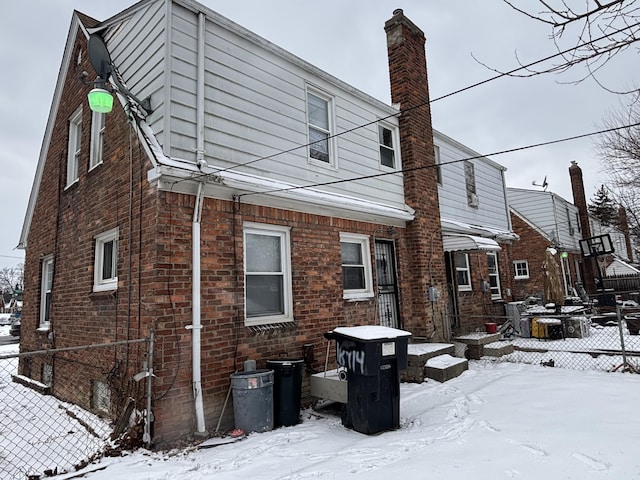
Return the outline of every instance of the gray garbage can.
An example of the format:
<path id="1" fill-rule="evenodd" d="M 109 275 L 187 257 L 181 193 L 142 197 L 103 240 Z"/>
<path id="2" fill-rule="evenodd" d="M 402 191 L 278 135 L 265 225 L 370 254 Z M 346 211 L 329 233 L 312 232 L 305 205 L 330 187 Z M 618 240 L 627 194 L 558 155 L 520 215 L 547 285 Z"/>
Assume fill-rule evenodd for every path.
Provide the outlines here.
<path id="1" fill-rule="evenodd" d="M 231 375 L 231 386 L 233 395 L 234 417 L 236 427 L 247 432 L 264 432 L 272 430 L 274 425 L 273 404 L 273 393 L 274 375 L 273 370 L 260 370 L 240 372 Z"/>

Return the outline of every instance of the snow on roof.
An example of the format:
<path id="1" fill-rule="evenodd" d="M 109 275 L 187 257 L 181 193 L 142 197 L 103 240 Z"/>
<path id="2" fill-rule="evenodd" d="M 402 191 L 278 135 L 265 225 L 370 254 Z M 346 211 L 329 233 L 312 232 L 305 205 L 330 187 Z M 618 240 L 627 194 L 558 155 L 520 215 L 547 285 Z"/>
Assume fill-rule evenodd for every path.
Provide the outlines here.
<path id="1" fill-rule="evenodd" d="M 412 335 L 410 332 L 383 326 L 357 326 L 355 327 L 338 327 L 333 330 L 334 333 L 358 339 L 365 340 L 387 339 L 398 338 Z"/>

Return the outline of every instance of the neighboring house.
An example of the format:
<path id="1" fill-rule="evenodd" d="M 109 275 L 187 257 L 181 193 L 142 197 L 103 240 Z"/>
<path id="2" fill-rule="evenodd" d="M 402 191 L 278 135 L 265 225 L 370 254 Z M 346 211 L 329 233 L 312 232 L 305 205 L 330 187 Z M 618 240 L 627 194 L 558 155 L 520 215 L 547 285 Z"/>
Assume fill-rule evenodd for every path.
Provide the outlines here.
<path id="1" fill-rule="evenodd" d="M 514 277 L 514 300 L 523 300 L 531 296 L 542 297 L 544 273 L 542 269 L 545 251 L 549 247 L 554 247 L 557 251 L 556 259 L 563 275 L 563 286 L 567 295 L 574 295 L 575 282 L 581 282 L 584 277 L 583 262 L 579 242 L 582 238 L 582 229 L 579 219 L 579 211 L 573 204 L 556 194 L 548 191 L 508 188 L 509 204 L 512 210 L 512 220 L 515 232 L 520 236 L 520 241 L 512 246 L 511 253 L 513 265 L 512 270 Z"/>
<path id="2" fill-rule="evenodd" d="M 443 250 L 423 33 L 398 9 L 386 24 L 392 102 L 401 106 L 400 111 L 372 98 L 191 0 L 144 0 L 102 23 L 74 12 L 19 245 L 26 250 L 21 350 L 28 351 L 143 338 L 154 329 L 154 442 L 158 446 L 192 434 L 204 435 L 219 420 L 229 388 L 229 376 L 251 358 L 262 369 L 269 358 L 304 356 L 309 370 L 323 368 L 326 345 L 324 333 L 340 325 L 380 324 L 405 329 L 415 336 L 440 341 L 447 339 L 446 302 L 447 275 Z M 131 394 L 125 388 L 147 359 L 138 347 L 120 347 L 115 354 L 77 353 L 76 362 L 56 362 L 56 355 L 20 361 L 20 374 L 50 384 L 54 395 L 90 409 L 98 404 L 113 418 L 121 414 L 119 396 Z M 120 89 L 111 113 L 91 113 L 86 98 L 92 87 L 79 81 L 84 70 L 95 78 L 88 42 L 106 46 L 119 81 L 133 94 Z M 478 204 L 493 198 L 478 181 Z M 499 236 L 508 231 L 508 220 L 492 224 Z M 485 161 L 475 162 L 477 179 L 484 177 Z M 225 425 L 231 420 L 231 407 L 226 410 Z"/>
<path id="3" fill-rule="evenodd" d="M 588 214 L 581 168 L 573 161 L 569 169 L 574 199 L 572 203 L 552 192 L 515 188 L 508 188 L 508 196 L 514 230 L 520 237 L 520 242 L 514 243 L 511 248 L 514 280 L 513 287 L 514 300 L 523 300 L 531 296 L 542 297 L 544 273 L 542 267 L 546 247 L 554 247 L 557 251 L 556 257 L 563 276 L 563 285 L 566 295 L 572 296 L 577 293 L 575 289 L 577 281 L 586 286 L 588 291 L 594 294 L 597 276 L 596 259 L 583 257 L 580 241 L 589 238 L 606 234 L 610 236 L 616 255 L 623 259 L 628 259 L 626 235 L 620 230 L 612 226 L 602 226 L 599 221 Z M 604 273 L 604 264 L 609 256 L 597 257 Z"/>
<path id="4" fill-rule="evenodd" d="M 506 247 L 519 237 L 512 231 L 509 209 L 506 199 L 505 167 L 498 164 L 439 132 L 433 131 L 438 166 L 438 186 L 443 242 L 447 272 L 449 324 L 454 332 L 466 332 L 483 329 L 485 321 L 498 319 L 505 315 L 504 302 L 511 301 L 512 290 L 511 261 Z"/>

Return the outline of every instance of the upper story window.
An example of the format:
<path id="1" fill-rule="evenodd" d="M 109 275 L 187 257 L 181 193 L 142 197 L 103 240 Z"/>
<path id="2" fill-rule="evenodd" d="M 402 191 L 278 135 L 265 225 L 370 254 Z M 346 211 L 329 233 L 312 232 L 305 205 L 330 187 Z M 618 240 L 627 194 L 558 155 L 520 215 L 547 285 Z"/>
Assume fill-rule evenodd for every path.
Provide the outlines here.
<path id="1" fill-rule="evenodd" d="M 307 116 L 309 148 L 309 157 L 311 161 L 319 162 L 324 164 L 335 165 L 333 150 L 332 133 L 333 102 L 329 97 L 314 90 L 307 92 Z"/>
<path id="2" fill-rule="evenodd" d="M 569 233 L 572 237 L 575 233 L 574 227 L 573 227 L 571 218 L 570 211 L 568 207 L 565 208 L 566 212 L 567 221 Z"/>
<path id="3" fill-rule="evenodd" d="M 441 164 L 441 160 L 440 147 L 436 145 L 434 147 L 435 164 L 437 183 L 441 186 L 443 185 L 442 174 Z"/>
<path id="4" fill-rule="evenodd" d="M 513 261 L 514 269 L 514 279 L 518 280 L 519 279 L 529 279 L 529 269 L 527 260 L 517 260 Z"/>
<path id="5" fill-rule="evenodd" d="M 289 227 L 260 224 L 252 224 L 246 223 L 244 229 L 244 261 L 245 283 L 245 325 L 254 325 L 285 322 L 293 320 L 292 301 L 290 239 Z"/>
<path id="6" fill-rule="evenodd" d="M 456 276 L 458 288 L 459 291 L 472 291 L 471 279 L 468 255 L 467 253 L 459 252 L 454 253 L 454 259 L 456 272 Z"/>
<path id="7" fill-rule="evenodd" d="M 497 252 L 488 252 L 487 255 L 488 267 L 489 285 L 489 289 L 491 293 L 491 299 L 496 300 L 502 299 L 500 281 Z"/>
<path id="8" fill-rule="evenodd" d="M 476 190 L 476 185 L 474 165 L 471 161 L 464 161 L 464 167 L 465 181 L 467 197 L 467 201 L 469 206 L 477 209 L 479 205 L 479 201 Z"/>
<path id="9" fill-rule="evenodd" d="M 89 170 L 102 163 L 103 159 L 103 152 L 104 138 L 106 119 L 106 114 L 97 112 L 92 112 L 91 139 L 91 148 L 90 155 Z"/>
<path id="10" fill-rule="evenodd" d="M 394 130 L 383 125 L 378 125 L 379 141 L 380 161 L 381 165 L 391 168 L 396 168 L 396 160 L 395 145 L 396 143 Z"/>
<path id="11" fill-rule="evenodd" d="M 82 125 L 82 108 L 80 107 L 72 116 L 69 121 L 69 123 L 67 169 L 67 188 L 78 180 L 81 149 Z"/>
<path id="12" fill-rule="evenodd" d="M 119 233 L 118 227 L 100 234 L 95 237 L 94 287 L 93 285 L 93 292 L 112 290 L 117 289 L 117 282 L 118 280 L 117 273 L 118 241 Z"/>
<path id="13" fill-rule="evenodd" d="M 50 314 L 53 278 L 53 268 L 54 264 L 53 260 L 53 256 L 48 256 L 42 259 L 41 282 L 40 307 L 40 328 L 48 328 L 50 324 Z"/>
<path id="14" fill-rule="evenodd" d="M 344 298 L 348 298 L 369 297 L 373 296 L 373 285 L 371 263 L 369 240 L 368 236 L 355 234 L 341 233 L 340 238 L 342 271 L 343 275 L 343 282 Z"/>

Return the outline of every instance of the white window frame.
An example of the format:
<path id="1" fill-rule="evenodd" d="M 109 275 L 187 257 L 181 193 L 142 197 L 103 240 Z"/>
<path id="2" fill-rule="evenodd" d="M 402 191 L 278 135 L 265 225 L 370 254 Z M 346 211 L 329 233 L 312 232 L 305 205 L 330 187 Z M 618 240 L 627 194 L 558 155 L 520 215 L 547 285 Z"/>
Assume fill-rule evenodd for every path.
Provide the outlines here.
<path id="1" fill-rule="evenodd" d="M 514 280 L 529 279 L 530 277 L 530 273 L 528 264 L 528 260 L 524 259 L 524 260 L 513 260 L 514 270 Z M 521 270 L 526 270 L 526 274 L 519 274 L 519 271 L 523 271 Z"/>
<path id="2" fill-rule="evenodd" d="M 50 326 L 50 319 L 51 299 L 53 283 L 53 277 L 54 259 L 53 255 L 48 255 L 42 259 L 41 266 L 41 283 L 40 306 L 40 314 L 39 329 L 48 329 Z"/>
<path id="3" fill-rule="evenodd" d="M 491 293 L 492 300 L 498 300 L 502 299 L 500 278 L 499 269 L 498 256 L 497 252 L 487 252 L 489 284 L 489 288 Z M 490 257 L 494 259 L 495 268 L 495 272 L 492 272 L 490 267 L 489 260 Z M 492 285 L 492 278 L 494 281 L 495 285 Z"/>
<path id="4" fill-rule="evenodd" d="M 67 181 L 66 188 L 77 182 L 79 178 L 79 168 L 81 152 L 82 122 L 82 106 L 70 117 L 69 121 L 67 167 Z"/>
<path id="5" fill-rule="evenodd" d="M 119 228 L 115 228 L 95 236 L 94 280 L 93 291 L 97 292 L 113 290 L 117 290 L 118 278 L 117 274 L 118 254 L 118 246 Z M 112 256 L 111 261 L 111 267 L 112 275 L 107 278 L 103 278 L 104 266 L 104 249 L 106 244 L 113 242 Z"/>
<path id="6" fill-rule="evenodd" d="M 364 271 L 365 288 L 361 289 L 343 289 L 343 294 L 345 299 L 369 298 L 374 297 L 370 246 L 369 237 L 366 235 L 340 232 L 340 244 L 346 243 L 359 244 L 361 251 L 361 256 L 363 264 L 362 267 Z M 342 270 L 346 267 L 360 267 L 360 265 L 346 265 L 341 263 Z"/>
<path id="7" fill-rule="evenodd" d="M 454 257 L 453 262 L 456 272 L 456 280 L 458 291 L 472 291 L 472 287 L 471 274 L 468 254 L 464 252 L 454 252 Z M 464 284 L 459 282 L 458 277 L 458 272 L 466 272 L 468 283 Z M 457 262 L 458 255 L 463 255 L 465 260 L 465 266 L 458 267 Z"/>
<path id="8" fill-rule="evenodd" d="M 335 112 L 334 98 L 328 94 L 310 86 L 307 86 L 305 98 L 308 144 L 308 161 L 312 164 L 327 167 L 337 168 L 335 140 L 334 134 L 335 126 L 334 112 Z M 327 117 L 328 129 L 318 125 L 311 123 L 309 103 L 309 96 L 311 95 L 326 102 L 327 108 Z M 312 157 L 312 139 L 311 130 L 315 130 L 327 135 L 328 162 Z"/>
<path id="9" fill-rule="evenodd" d="M 244 247 L 243 264 L 245 292 L 244 299 L 245 325 L 250 326 L 289 322 L 294 322 L 293 313 L 291 266 L 290 233 L 290 227 L 284 226 L 246 222 L 243 227 L 243 243 Z M 283 286 L 282 295 L 283 313 L 278 315 L 256 316 L 248 316 L 247 307 L 247 276 L 256 275 L 262 274 L 277 274 L 282 276 L 282 282 Z M 249 252 L 247 250 L 247 236 L 252 234 L 273 236 L 280 238 L 280 255 L 281 263 L 279 272 L 247 272 L 247 260 Z"/>
<path id="10" fill-rule="evenodd" d="M 397 147 L 399 144 L 397 128 L 396 128 L 389 124 L 380 122 L 377 126 L 379 150 L 379 161 L 380 167 L 384 169 L 395 170 L 399 169 L 399 151 Z M 383 164 L 382 150 L 387 150 L 392 152 L 392 157 L 393 163 L 391 166 Z M 390 131 L 391 146 L 386 145 L 382 140 L 382 129 Z"/>
<path id="11" fill-rule="evenodd" d="M 103 163 L 104 135 L 106 127 L 106 113 L 92 112 L 91 137 L 91 144 L 89 168 L 91 170 L 99 165 Z"/>

